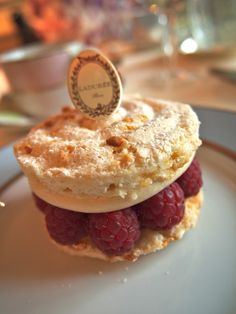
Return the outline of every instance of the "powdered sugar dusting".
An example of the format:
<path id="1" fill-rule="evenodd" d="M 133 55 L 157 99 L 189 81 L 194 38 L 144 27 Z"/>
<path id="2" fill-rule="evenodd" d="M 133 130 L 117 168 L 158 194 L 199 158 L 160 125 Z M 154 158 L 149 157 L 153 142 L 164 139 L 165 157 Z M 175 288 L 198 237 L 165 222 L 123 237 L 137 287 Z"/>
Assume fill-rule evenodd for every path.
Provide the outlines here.
<path id="1" fill-rule="evenodd" d="M 189 105 L 136 96 L 130 96 L 125 98 L 119 110 L 107 120 L 101 121 L 95 121 L 84 117 L 74 109 L 67 109 L 61 114 L 50 118 L 32 130 L 28 136 L 15 145 L 15 153 L 22 168 L 28 177 L 36 179 L 47 188 L 62 194 L 76 196 L 118 196 L 125 197 L 134 190 L 146 185 L 150 185 L 154 182 L 163 181 L 171 177 L 176 169 L 181 167 L 189 160 L 200 144 L 199 135 L 199 120 Z M 113 144 L 109 144 L 109 139 L 117 139 Z"/>

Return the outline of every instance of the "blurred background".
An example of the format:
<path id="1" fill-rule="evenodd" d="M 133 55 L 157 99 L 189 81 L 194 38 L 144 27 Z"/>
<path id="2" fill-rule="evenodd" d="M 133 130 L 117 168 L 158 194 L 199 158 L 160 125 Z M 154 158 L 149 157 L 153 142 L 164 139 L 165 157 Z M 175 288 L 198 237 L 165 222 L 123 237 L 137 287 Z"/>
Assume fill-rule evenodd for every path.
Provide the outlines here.
<path id="1" fill-rule="evenodd" d="M 184 51 L 187 39 L 192 38 L 195 43 L 191 50 L 204 50 L 227 43 L 235 44 L 236 16 L 236 2 L 232 0 L 158 0 L 154 1 L 136 0 L 53 0 L 49 1 L 45 0 L 0 0 L 0 51 L 3 52 L 7 50 L 37 42 L 57 43 L 72 40 L 77 40 L 84 43 L 98 46 L 112 54 L 116 55 L 120 52 L 130 52 L 134 50 L 151 48 L 160 42 L 161 14 L 167 10 L 174 10 L 176 15 L 176 33 L 179 47 Z"/>
<path id="2" fill-rule="evenodd" d="M 70 104 L 66 84 L 67 67 L 70 61 L 81 49 L 90 46 L 98 48 L 112 60 L 120 72 L 123 80 L 126 93 L 140 93 L 156 97 L 188 102 L 193 105 L 210 107 L 227 110 L 236 110 L 236 91 L 235 87 L 236 77 L 236 0 L 230 0 L 126 0 L 14 0 L 0 0 L 0 145 L 3 145 L 26 131 L 39 120 L 58 111 L 64 104 Z"/>

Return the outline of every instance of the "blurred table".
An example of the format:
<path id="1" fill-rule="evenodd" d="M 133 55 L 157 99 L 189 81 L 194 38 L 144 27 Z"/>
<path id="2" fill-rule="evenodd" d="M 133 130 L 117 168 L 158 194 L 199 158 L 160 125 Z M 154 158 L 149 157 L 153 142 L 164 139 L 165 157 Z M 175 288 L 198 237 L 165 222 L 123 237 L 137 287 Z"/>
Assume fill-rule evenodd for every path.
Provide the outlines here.
<path id="1" fill-rule="evenodd" d="M 233 83 L 210 73 L 212 67 L 234 68 L 236 72 L 236 49 L 232 51 L 217 51 L 206 53 L 202 53 L 190 55 L 182 55 L 178 57 L 178 64 L 176 66 L 193 74 L 193 79 L 176 81 L 172 82 L 168 80 L 161 82 L 158 77 L 165 66 L 165 61 L 160 56 L 158 52 L 153 52 L 148 55 L 143 54 L 132 58 L 126 58 L 120 66 L 120 70 L 125 79 L 126 84 L 125 89 L 125 93 L 141 93 L 145 95 L 185 102 L 193 105 L 232 111 L 236 111 L 236 81 Z"/>
<path id="2" fill-rule="evenodd" d="M 3 128 L 0 127 L 0 148 L 8 144 L 9 143 L 14 141 L 19 138 L 22 134 L 22 133 L 14 131 L 9 129 Z M 0 66 L 0 101 L 3 94 L 4 94 L 10 91 L 10 89 L 5 76 Z M 1 102 L 0 104 L 0 112 L 1 110 Z"/>
<path id="3" fill-rule="evenodd" d="M 171 84 L 170 81 L 165 81 L 160 84 L 158 82 L 158 78 L 160 71 L 166 66 L 158 51 L 154 51 L 146 53 L 137 54 L 125 57 L 119 65 L 119 69 L 125 82 L 125 93 L 140 93 L 147 96 L 151 96 L 179 101 L 186 102 L 194 106 L 220 109 L 230 111 L 236 111 L 236 84 L 222 79 L 209 73 L 209 69 L 214 66 L 222 66 L 236 69 L 236 50 L 234 51 L 220 51 L 182 56 L 178 57 L 178 66 L 196 75 L 196 77 L 188 82 L 180 81 L 176 84 Z M 0 147 L 9 143 L 24 135 L 16 131 L 10 131 L 0 127 Z M 3 92 L 9 90 L 3 74 L 0 69 L 0 97 Z M 0 108 L 1 111 L 1 103 Z"/>

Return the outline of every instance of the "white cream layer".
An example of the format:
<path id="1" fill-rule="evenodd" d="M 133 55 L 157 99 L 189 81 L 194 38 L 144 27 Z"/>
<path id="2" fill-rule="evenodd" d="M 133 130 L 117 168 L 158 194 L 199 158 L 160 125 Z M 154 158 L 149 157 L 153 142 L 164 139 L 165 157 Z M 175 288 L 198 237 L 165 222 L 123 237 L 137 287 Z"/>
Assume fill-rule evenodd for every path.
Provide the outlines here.
<path id="1" fill-rule="evenodd" d="M 185 172 L 193 160 L 194 154 L 189 161 L 182 167 L 177 170 L 172 178 L 163 182 L 156 182 L 147 187 L 142 188 L 138 190 L 134 190 L 132 194 L 124 198 L 120 197 L 96 197 L 98 198 L 86 197 L 82 198 L 69 195 L 63 195 L 50 190 L 42 185 L 36 180 L 30 179 L 29 183 L 33 192 L 39 197 L 48 203 L 58 207 L 70 210 L 87 213 L 97 213 L 113 211 L 130 207 L 143 201 L 153 196 L 165 188 L 172 183 Z"/>

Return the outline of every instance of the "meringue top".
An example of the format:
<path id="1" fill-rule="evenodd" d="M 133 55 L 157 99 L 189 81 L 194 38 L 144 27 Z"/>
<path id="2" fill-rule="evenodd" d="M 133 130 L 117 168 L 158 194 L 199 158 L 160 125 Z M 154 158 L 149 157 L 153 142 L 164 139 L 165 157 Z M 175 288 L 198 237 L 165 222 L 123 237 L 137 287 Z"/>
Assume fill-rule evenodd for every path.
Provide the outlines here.
<path id="1" fill-rule="evenodd" d="M 199 138 L 199 121 L 196 115 L 189 105 L 133 95 L 124 97 L 121 107 L 106 120 L 92 120 L 85 117 L 75 109 L 67 107 L 63 109 L 61 114 L 51 117 L 31 130 L 29 134 L 15 145 L 15 154 L 32 187 L 40 186 L 45 190 L 64 197 L 86 199 L 112 198 L 117 197 L 122 199 L 129 198 L 136 202 L 138 190 L 151 187 L 154 183 L 163 188 L 176 179 L 176 174 L 181 175 L 193 157 L 201 142 Z"/>

